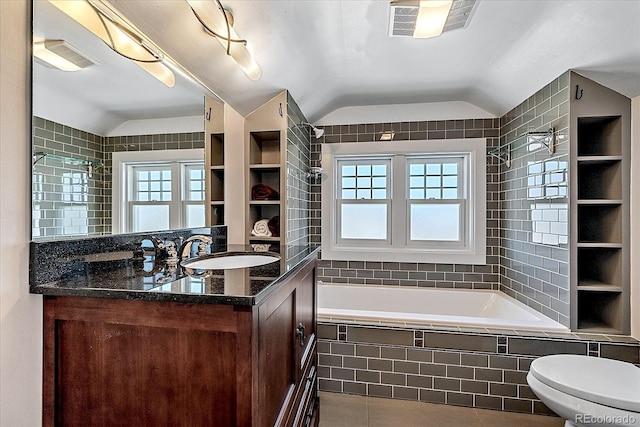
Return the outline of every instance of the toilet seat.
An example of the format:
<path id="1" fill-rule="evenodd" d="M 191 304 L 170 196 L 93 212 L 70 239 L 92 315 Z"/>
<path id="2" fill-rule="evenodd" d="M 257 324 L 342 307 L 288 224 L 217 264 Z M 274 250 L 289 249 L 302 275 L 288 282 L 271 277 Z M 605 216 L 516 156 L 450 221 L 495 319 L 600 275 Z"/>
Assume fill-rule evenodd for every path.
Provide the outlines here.
<path id="1" fill-rule="evenodd" d="M 529 371 L 537 380 L 550 387 L 572 396 L 592 402 L 618 409 L 634 412 L 640 412 L 640 369 L 629 363 L 609 359 L 576 355 L 552 355 L 533 360 Z"/>

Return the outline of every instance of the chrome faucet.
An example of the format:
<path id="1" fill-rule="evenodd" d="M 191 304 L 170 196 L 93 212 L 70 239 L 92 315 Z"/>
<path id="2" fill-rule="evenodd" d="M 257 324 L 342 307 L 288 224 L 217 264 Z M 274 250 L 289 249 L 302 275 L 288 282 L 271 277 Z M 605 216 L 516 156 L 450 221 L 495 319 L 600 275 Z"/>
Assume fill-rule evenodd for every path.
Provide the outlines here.
<path id="1" fill-rule="evenodd" d="M 206 246 L 212 244 L 213 240 L 211 236 L 201 235 L 193 235 L 186 239 L 179 249 L 178 254 L 179 258 L 182 259 L 188 258 L 190 255 L 192 246 L 195 241 L 199 241 L 197 255 L 202 256 L 207 254 Z"/>

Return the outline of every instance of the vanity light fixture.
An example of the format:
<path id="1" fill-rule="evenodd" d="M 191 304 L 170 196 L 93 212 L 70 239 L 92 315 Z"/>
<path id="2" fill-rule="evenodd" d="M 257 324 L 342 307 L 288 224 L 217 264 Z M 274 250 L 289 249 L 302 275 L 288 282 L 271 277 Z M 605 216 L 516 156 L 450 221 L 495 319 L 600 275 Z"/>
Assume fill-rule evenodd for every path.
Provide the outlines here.
<path id="1" fill-rule="evenodd" d="M 162 56 L 150 48 L 149 43 L 112 10 L 102 2 L 94 0 L 48 0 L 55 6 L 104 41 L 113 51 L 126 58 L 131 60 L 168 87 L 173 87 L 175 83 L 175 77 L 172 71 L 163 62 Z"/>
<path id="2" fill-rule="evenodd" d="M 63 40 L 45 40 L 43 41 L 34 42 L 33 49 L 33 53 L 34 57 L 44 63 L 45 65 L 54 67 L 64 71 L 78 71 L 98 63 L 95 60 L 91 59 L 67 42 Z"/>
<path id="3" fill-rule="evenodd" d="M 261 70 L 257 63 L 251 54 L 247 47 L 247 41 L 239 37 L 233 27 L 234 20 L 233 16 L 229 10 L 224 8 L 220 0 L 186 0 L 196 17 L 203 27 L 206 33 L 214 37 L 225 47 L 227 55 L 231 56 L 249 78 L 254 81 L 260 79 L 261 75 Z"/>
<path id="4" fill-rule="evenodd" d="M 419 3 L 419 9 L 413 36 L 415 38 L 427 38 L 439 36 L 443 30 L 453 3 L 453 0 L 421 0 Z"/>

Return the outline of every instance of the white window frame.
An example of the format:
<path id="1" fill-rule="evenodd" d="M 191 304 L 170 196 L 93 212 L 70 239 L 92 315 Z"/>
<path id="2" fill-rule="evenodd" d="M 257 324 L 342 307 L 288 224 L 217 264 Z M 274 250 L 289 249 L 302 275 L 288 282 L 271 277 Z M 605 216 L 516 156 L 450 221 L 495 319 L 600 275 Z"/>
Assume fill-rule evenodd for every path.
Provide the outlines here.
<path id="1" fill-rule="evenodd" d="M 126 196 L 129 189 L 127 186 L 129 181 L 127 175 L 129 173 L 130 165 L 135 164 L 147 163 L 151 165 L 155 163 L 172 162 L 176 162 L 187 164 L 190 162 L 204 162 L 204 149 L 186 149 L 182 150 L 165 150 L 135 151 L 113 152 L 112 157 L 113 178 L 112 183 L 112 234 L 126 233 L 129 227 L 130 219 L 127 215 L 127 209 Z M 175 194 L 181 194 L 185 190 L 180 188 L 171 191 L 179 191 Z M 180 206 L 183 211 L 185 209 L 184 205 L 191 202 L 182 202 Z M 170 225 L 170 228 L 181 228 L 178 226 Z M 184 212 L 181 212 L 180 218 Z M 182 173 L 181 169 L 178 173 Z"/>
<path id="2" fill-rule="evenodd" d="M 410 190 L 410 184 L 402 189 L 406 198 L 405 210 L 406 214 L 406 221 L 399 230 L 405 230 L 406 247 L 421 248 L 426 245 L 423 241 L 415 240 L 411 240 L 410 235 L 411 213 L 411 204 L 436 205 L 454 204 L 460 206 L 460 214 L 458 230 L 460 231 L 459 240 L 452 240 L 430 241 L 429 246 L 434 249 L 441 249 L 445 248 L 458 249 L 464 249 L 467 244 L 467 237 L 469 233 L 469 225 L 467 219 L 469 215 L 468 209 L 467 198 L 469 184 L 468 173 L 468 159 L 467 155 L 463 153 L 451 154 L 439 154 L 420 155 L 404 154 L 401 160 L 404 161 L 403 167 L 415 163 L 456 163 L 458 167 L 457 183 L 458 195 L 457 199 L 411 199 L 408 194 Z M 408 171 L 404 169 L 403 173 L 404 179 L 409 176 Z"/>
<path id="3" fill-rule="evenodd" d="M 391 218 L 391 195 L 392 191 L 391 184 L 391 166 L 392 160 L 390 156 L 381 156 L 377 157 L 359 157 L 355 162 L 345 157 L 338 159 L 337 163 L 338 167 L 336 171 L 338 175 L 337 180 L 342 179 L 340 163 L 344 162 L 355 166 L 365 164 L 370 164 L 379 165 L 383 164 L 387 166 L 387 184 L 385 189 L 388 196 L 384 199 L 375 199 L 371 198 L 367 199 L 344 199 L 338 194 L 336 194 L 336 210 L 341 213 L 343 205 L 374 204 L 385 206 L 387 218 Z M 382 247 L 388 247 L 391 243 L 391 227 L 389 222 L 386 228 L 386 239 L 353 239 L 343 238 L 338 234 L 336 236 L 338 244 L 343 245 L 355 244 L 358 245 L 372 245 Z M 341 216 L 337 216 L 336 221 L 337 230 L 342 230 Z"/>
<path id="4" fill-rule="evenodd" d="M 322 232 L 322 258 L 329 260 L 346 260 L 467 264 L 486 265 L 486 139 L 482 138 L 435 140 L 425 141 L 403 141 L 332 144 L 322 144 L 322 165 L 325 173 L 322 174 L 322 214 L 321 218 Z M 465 202 L 463 234 L 461 243 L 441 242 L 433 242 L 427 246 L 410 242 L 408 229 L 409 219 L 408 207 L 411 201 L 408 196 L 407 167 L 408 159 L 421 157 L 463 157 Z M 402 209 L 398 211 L 393 206 L 390 217 L 391 241 L 386 245 L 372 245 L 368 242 L 346 241 L 338 237 L 339 227 L 336 212 L 339 188 L 337 162 L 342 158 L 363 159 L 380 156 L 396 157 L 403 161 L 392 161 L 391 182 L 392 199 L 397 204 L 403 204 Z M 394 212 L 403 212 L 405 215 L 394 215 Z"/>

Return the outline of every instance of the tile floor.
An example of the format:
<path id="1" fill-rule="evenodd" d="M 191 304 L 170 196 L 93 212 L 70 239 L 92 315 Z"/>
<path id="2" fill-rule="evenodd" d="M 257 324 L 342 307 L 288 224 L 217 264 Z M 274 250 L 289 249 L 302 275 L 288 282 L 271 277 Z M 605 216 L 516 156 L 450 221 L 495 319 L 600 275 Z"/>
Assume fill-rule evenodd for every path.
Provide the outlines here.
<path id="1" fill-rule="evenodd" d="M 564 420 L 557 417 L 524 414 L 418 402 L 321 392 L 320 397 L 320 427 L 500 427 L 560 427 L 564 426 Z"/>

